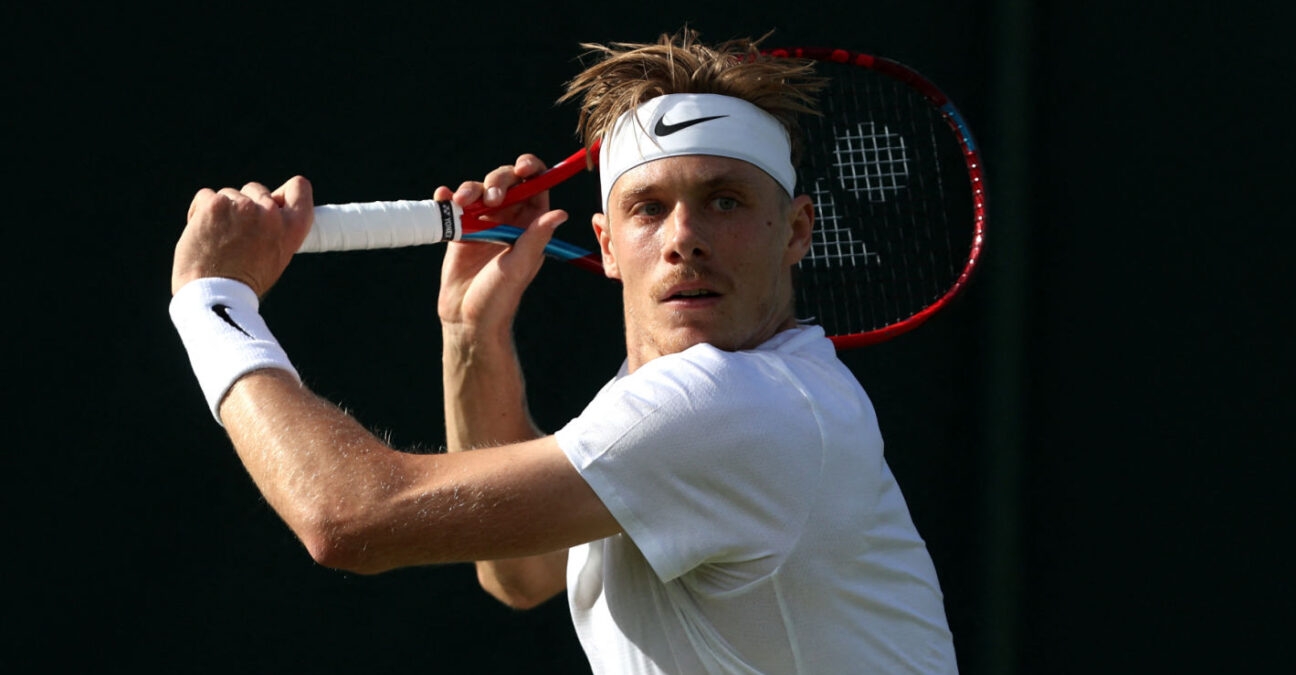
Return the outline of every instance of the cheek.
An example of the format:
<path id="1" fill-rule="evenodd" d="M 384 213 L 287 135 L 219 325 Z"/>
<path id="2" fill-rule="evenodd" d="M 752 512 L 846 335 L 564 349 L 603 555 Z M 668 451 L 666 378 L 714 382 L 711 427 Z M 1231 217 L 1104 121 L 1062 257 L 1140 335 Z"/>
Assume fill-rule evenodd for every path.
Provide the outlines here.
<path id="1" fill-rule="evenodd" d="M 734 259 L 743 261 L 741 267 L 745 272 L 762 274 L 776 268 L 786 267 L 787 247 L 781 231 L 776 222 L 768 222 L 757 232 L 741 233 L 728 243 L 730 250 L 736 253 Z"/>
<path id="2" fill-rule="evenodd" d="M 649 267 L 647 255 L 651 249 L 648 242 L 644 241 L 643 237 L 627 236 L 627 232 L 621 232 L 616 236 L 610 237 L 607 245 L 608 253 L 605 257 L 605 267 L 610 256 L 611 266 L 616 278 L 624 284 L 628 282 L 631 284 L 642 283 Z"/>
<path id="3" fill-rule="evenodd" d="M 621 237 L 613 241 L 622 268 L 630 266 L 642 268 L 654 261 L 659 247 L 651 232 L 646 228 L 627 228 L 628 232 L 623 232 Z"/>

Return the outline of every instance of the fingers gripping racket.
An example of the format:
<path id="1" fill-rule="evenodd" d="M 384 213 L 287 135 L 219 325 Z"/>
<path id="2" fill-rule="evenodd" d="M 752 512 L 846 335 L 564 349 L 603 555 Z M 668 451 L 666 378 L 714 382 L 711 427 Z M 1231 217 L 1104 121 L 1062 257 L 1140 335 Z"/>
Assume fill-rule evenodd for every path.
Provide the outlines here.
<path id="1" fill-rule="evenodd" d="M 512 225 L 486 221 L 483 217 L 524 201 L 573 177 L 586 167 L 586 151 L 582 149 L 543 173 L 508 190 L 501 204 L 487 209 L 479 203 L 464 209 L 450 201 L 433 200 L 376 202 L 315 206 L 314 223 L 298 253 L 391 248 L 464 240 L 484 240 L 512 243 L 522 230 Z M 547 255 L 603 275 L 602 260 L 598 255 L 558 240 L 553 240 L 546 247 Z M 597 143 L 591 156 L 597 159 Z"/>
<path id="2" fill-rule="evenodd" d="M 797 48 L 767 51 L 768 56 L 812 59 L 830 84 L 821 96 L 821 115 L 802 120 L 806 148 L 798 174 L 797 192 L 812 195 L 816 220 L 812 247 L 797 269 L 798 315 L 821 326 L 840 350 L 878 343 L 917 327 L 950 302 L 964 288 L 980 257 L 987 222 L 980 156 L 964 118 L 941 91 L 918 73 L 895 61 L 845 50 Z M 482 217 L 556 186 L 597 161 L 597 145 L 590 154 L 580 150 L 549 170 L 508 190 L 502 205 L 487 210 L 475 205 L 462 210 L 450 202 L 385 202 L 316 206 L 315 224 L 301 252 L 396 247 L 463 239 L 510 242 L 521 232 L 517 227 L 484 221 Z M 556 240 L 546 250 L 549 255 L 602 275 L 600 256 Z"/>

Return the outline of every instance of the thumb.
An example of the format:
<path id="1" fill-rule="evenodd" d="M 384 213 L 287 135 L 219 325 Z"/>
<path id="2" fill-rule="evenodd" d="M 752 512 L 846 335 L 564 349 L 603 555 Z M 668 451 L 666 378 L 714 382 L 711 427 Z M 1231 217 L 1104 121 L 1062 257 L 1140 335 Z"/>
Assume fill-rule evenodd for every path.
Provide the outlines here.
<path id="1" fill-rule="evenodd" d="M 295 176 L 274 191 L 271 196 L 280 204 L 291 242 L 299 247 L 312 226 L 314 217 L 313 189 L 311 183 L 302 176 Z"/>
<path id="2" fill-rule="evenodd" d="M 568 213 L 563 210 L 553 210 L 545 213 L 537 219 L 519 235 L 513 247 L 516 252 L 526 258 L 540 258 L 544 253 L 545 246 L 551 241 L 557 228 L 568 220 Z"/>

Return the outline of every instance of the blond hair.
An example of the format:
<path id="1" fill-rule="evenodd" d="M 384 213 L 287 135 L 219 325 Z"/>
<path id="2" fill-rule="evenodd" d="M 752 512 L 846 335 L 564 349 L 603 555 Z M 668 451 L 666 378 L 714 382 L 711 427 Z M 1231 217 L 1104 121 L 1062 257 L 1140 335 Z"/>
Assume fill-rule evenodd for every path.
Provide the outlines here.
<path id="1" fill-rule="evenodd" d="M 571 80 L 559 103 L 582 97 L 577 133 L 588 148 L 607 133 L 620 116 L 648 100 L 662 95 L 687 93 L 718 94 L 745 100 L 775 117 L 789 133 L 793 165 L 798 162 L 802 145 L 798 114 L 815 114 L 816 94 L 825 86 L 826 80 L 814 75 L 811 62 L 799 59 L 766 57 L 760 53 L 759 44 L 767 35 L 755 40 L 747 38 L 729 40 L 710 47 L 700 43 L 697 30 L 685 28 L 674 35 L 662 34 L 656 43 L 637 43 L 583 44 L 587 55 L 600 59 Z"/>

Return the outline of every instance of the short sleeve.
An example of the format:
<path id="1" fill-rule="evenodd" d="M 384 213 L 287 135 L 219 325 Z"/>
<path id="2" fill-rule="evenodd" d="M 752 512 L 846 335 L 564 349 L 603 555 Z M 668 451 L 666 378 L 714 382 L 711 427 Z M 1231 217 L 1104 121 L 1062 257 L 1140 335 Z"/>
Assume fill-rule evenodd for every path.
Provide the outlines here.
<path id="1" fill-rule="evenodd" d="M 701 344 L 678 354 L 661 357 L 604 388 L 583 413 L 556 434 L 559 445 L 662 579 L 666 582 L 704 563 L 766 560 L 772 568 L 802 530 L 821 479 L 824 448 L 813 405 L 781 358 L 758 352 L 726 352 Z"/>

